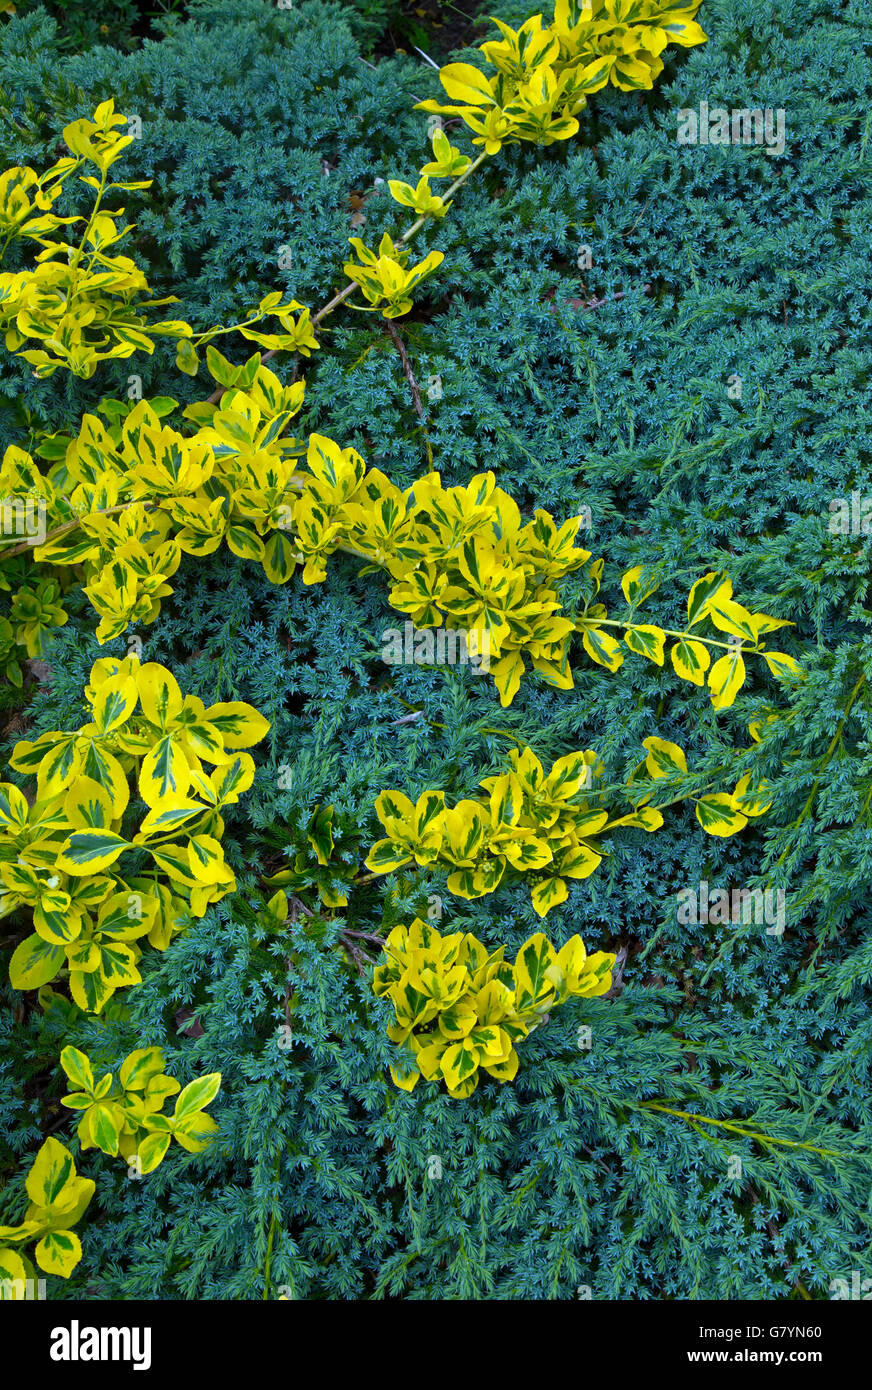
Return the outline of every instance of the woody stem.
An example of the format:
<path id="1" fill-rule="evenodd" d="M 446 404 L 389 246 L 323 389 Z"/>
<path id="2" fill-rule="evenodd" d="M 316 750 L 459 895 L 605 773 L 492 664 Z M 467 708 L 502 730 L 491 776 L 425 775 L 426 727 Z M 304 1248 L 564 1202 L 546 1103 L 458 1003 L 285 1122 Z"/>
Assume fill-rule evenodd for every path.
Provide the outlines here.
<path id="1" fill-rule="evenodd" d="M 311 318 L 311 325 L 314 330 L 325 317 L 350 297 L 357 287 L 356 282 L 351 282 L 339 291 Z M 443 200 L 447 201 L 480 166 L 489 155 L 484 150 L 452 184 L 443 196 Z M 398 239 L 394 246 L 399 247 L 406 245 L 429 219 L 428 215 L 421 215 Z M 225 388 L 218 387 L 208 399 L 210 403 L 217 403 Z M 276 355 L 280 349 L 271 349 L 262 355 L 261 362 L 264 363 Z"/>
<path id="2" fill-rule="evenodd" d="M 719 647 L 740 652 L 756 652 L 756 648 L 739 646 L 735 647 L 733 643 L 720 641 L 700 636 L 688 632 L 666 629 L 660 629 L 665 636 L 673 637 L 684 640 L 699 641 L 705 645 Z M 591 620 L 595 627 L 615 627 L 630 630 L 640 625 L 616 620 Z"/>

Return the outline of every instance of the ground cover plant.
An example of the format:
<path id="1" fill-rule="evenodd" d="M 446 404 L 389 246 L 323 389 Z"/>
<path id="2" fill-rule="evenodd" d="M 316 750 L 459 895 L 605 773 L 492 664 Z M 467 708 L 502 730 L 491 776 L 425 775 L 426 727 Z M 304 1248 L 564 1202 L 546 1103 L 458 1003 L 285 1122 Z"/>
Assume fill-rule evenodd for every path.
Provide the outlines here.
<path id="1" fill-rule="evenodd" d="M 108 40 L 28 5 L 0 30 L 0 264 L 4 771 L 0 793 L 0 1266 L 7 1298 L 44 1274 L 48 1297 L 183 1299 L 831 1299 L 869 1280 L 870 822 L 868 571 L 872 502 L 866 410 L 870 135 L 862 7 L 819 0 L 686 6 L 625 0 L 488 8 L 497 23 L 431 24 L 398 5 L 192 0 Z"/>

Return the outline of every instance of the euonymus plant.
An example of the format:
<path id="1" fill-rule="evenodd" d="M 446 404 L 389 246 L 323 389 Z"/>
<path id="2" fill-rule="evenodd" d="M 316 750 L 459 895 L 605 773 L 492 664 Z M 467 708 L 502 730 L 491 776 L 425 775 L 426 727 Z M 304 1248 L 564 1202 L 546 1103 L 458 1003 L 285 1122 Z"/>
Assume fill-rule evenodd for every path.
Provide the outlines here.
<path id="1" fill-rule="evenodd" d="M 122 249 L 131 232 L 117 197 L 149 184 L 109 178 L 130 140 L 111 99 L 62 130 L 68 153 L 45 171 L 16 166 L 0 176 L 0 254 L 17 241 L 32 251 L 32 266 L 0 274 L 0 317 L 7 349 L 29 363 L 40 380 L 62 370 L 89 381 L 106 360 L 154 352 L 156 337 L 177 339 L 177 368 L 195 378 L 203 365 L 218 389 L 180 412 L 172 395 L 125 401 L 104 397 L 68 429 L 7 450 L 0 467 L 0 494 L 39 513 L 39 531 L 0 551 L 0 585 L 11 597 L 0 623 L 0 655 L 8 680 L 21 684 L 23 661 L 51 655 L 51 632 L 67 620 L 66 604 L 81 592 L 95 612 L 101 644 L 156 620 L 178 570 L 219 549 L 260 566 L 271 583 L 319 584 L 339 551 L 357 557 L 417 629 L 461 629 L 490 653 L 490 672 L 504 707 L 531 674 L 560 691 L 573 690 L 577 655 L 613 673 L 629 655 L 662 666 L 708 692 L 714 712 L 730 707 L 747 678 L 749 656 L 788 682 L 803 675 L 794 658 L 769 646 L 770 633 L 789 624 L 741 604 L 725 571 L 708 572 L 675 601 L 688 615 L 669 629 L 645 621 L 644 603 L 669 577 L 637 566 L 618 576 L 626 610 L 613 617 L 601 599 L 606 562 L 576 545 L 581 517 L 526 516 L 491 471 L 446 488 L 428 450 L 429 470 L 404 489 L 366 463 L 352 442 L 289 433 L 304 403 L 305 382 L 286 384 L 264 363 L 277 354 L 319 352 L 318 325 L 342 304 L 392 323 L 411 312 L 419 284 L 438 272 L 444 254 L 427 248 L 414 260 L 410 243 L 448 215 L 465 182 L 506 146 L 571 140 L 589 97 L 610 83 L 624 92 L 651 89 L 667 46 L 705 42 L 691 6 L 644 0 L 558 0 L 551 18 L 538 15 L 481 46 L 483 66 L 451 62 L 439 72 L 447 101 L 418 103 L 431 117 L 432 156 L 410 181 L 389 179 L 390 196 L 415 219 L 373 248 L 354 235 L 343 288 L 316 312 L 271 290 L 235 322 L 202 329 L 152 314 L 176 298 L 152 299 L 145 274 Z M 26 783 L 0 785 L 0 913 L 22 937 L 12 957 L 11 983 L 51 1007 L 55 983 L 97 1020 L 115 991 L 139 983 L 145 947 L 168 950 L 175 935 L 236 886 L 221 849 L 222 816 L 252 785 L 256 765 L 247 750 L 263 740 L 269 724 L 250 705 L 206 703 L 182 692 L 171 671 L 133 656 L 98 660 L 83 695 L 89 722 L 17 743 L 10 766 Z M 566 879 L 591 875 L 603 858 L 602 837 L 622 828 L 658 829 L 663 806 L 692 797 L 703 830 L 729 836 L 768 809 L 767 788 L 724 770 L 723 784 L 687 791 L 682 748 L 651 734 L 636 770 L 620 787 L 604 787 L 597 751 L 574 752 L 545 770 L 529 746 L 510 754 L 508 770 L 482 780 L 482 794 L 449 808 L 438 787 L 412 801 L 400 790 L 382 790 L 373 807 L 386 832 L 365 859 L 369 875 L 345 873 L 341 892 L 306 867 L 306 852 L 267 881 L 318 892 L 323 907 L 340 911 L 356 884 L 407 867 L 446 869 L 448 891 L 466 899 L 489 894 L 505 879 L 526 880 L 540 917 L 567 897 Z M 397 1086 L 441 1079 L 455 1099 L 470 1095 L 482 1073 L 509 1082 L 520 1066 L 516 1046 L 563 1000 L 608 993 L 615 956 L 588 953 L 577 935 L 559 949 L 538 933 L 507 963 L 504 945 L 457 932 L 446 936 L 418 918 L 389 932 L 380 963 L 367 962 L 372 988 L 395 1006 L 390 1036 L 412 1059 L 391 1069 Z M 164 1158 L 172 1138 L 196 1153 L 218 1128 L 202 1111 L 218 1092 L 218 1072 L 185 1086 L 166 1076 L 160 1048 L 140 1048 L 98 1079 L 87 1055 L 68 1046 L 61 1055 L 82 1147 L 120 1155 L 146 1175 Z M 49 1139 L 25 1181 L 33 1203 L 21 1227 L 1 1229 L 0 1273 L 14 1282 L 33 1272 L 15 1247 L 36 1236 L 39 1267 L 67 1276 L 81 1253 L 72 1229 L 94 1191 L 58 1140 Z M 320 870 L 332 864 L 332 807 L 317 807 L 306 834 Z M 279 890 L 263 908 L 274 931 L 306 903 Z M 60 214 L 74 180 L 94 191 L 89 215 Z M 262 348 L 236 364 L 213 344 L 233 334 Z M 448 139 L 442 115 L 467 128 L 469 154 Z"/>

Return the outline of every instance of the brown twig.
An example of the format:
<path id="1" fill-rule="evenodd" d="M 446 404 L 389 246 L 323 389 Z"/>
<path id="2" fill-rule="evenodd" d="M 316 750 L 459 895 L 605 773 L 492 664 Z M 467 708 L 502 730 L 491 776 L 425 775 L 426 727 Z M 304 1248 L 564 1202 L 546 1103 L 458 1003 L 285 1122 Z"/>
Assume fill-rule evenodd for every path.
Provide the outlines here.
<path id="1" fill-rule="evenodd" d="M 629 236 L 635 229 L 638 225 L 645 210 L 651 201 L 651 196 L 644 203 L 636 220 L 628 230 L 620 235 L 623 237 Z"/>
<path id="2" fill-rule="evenodd" d="M 292 957 L 288 956 L 285 961 L 287 973 L 285 982 L 284 1005 L 284 1014 L 287 1026 L 293 1033 L 293 1026 L 291 1010 L 291 1002 L 292 992 L 290 982 L 290 977 L 293 966 Z M 289 909 L 286 921 L 292 925 L 296 924 L 300 916 L 313 917 L 313 913 L 299 897 L 291 895 L 289 901 Z"/>
<path id="3" fill-rule="evenodd" d="M 367 966 L 372 963 L 362 950 L 353 942 L 346 939 L 343 934 L 342 943 L 344 948 L 356 967 L 361 978 L 367 979 Z"/>
<path id="4" fill-rule="evenodd" d="M 402 362 L 404 372 L 411 390 L 414 408 L 419 418 L 423 423 L 425 417 L 422 396 L 411 366 L 409 357 L 402 339 L 391 321 L 386 320 L 383 324 L 384 331 L 389 335 L 397 348 Z"/>
<path id="5" fill-rule="evenodd" d="M 612 970 L 612 985 L 605 997 L 610 999 L 617 998 L 624 988 L 623 971 L 627 960 L 628 950 L 627 946 L 621 946 L 617 952 Z"/>
<path id="6" fill-rule="evenodd" d="M 584 1143 L 579 1146 L 585 1152 L 607 1173 L 612 1176 L 614 1170 L 603 1160 L 595 1155 L 595 1151 Z"/>
<path id="7" fill-rule="evenodd" d="M 772 1241 L 774 1250 L 787 1278 L 790 1279 L 790 1261 L 786 1251 L 781 1233 L 774 1220 L 770 1218 L 766 1220 L 766 1227 Z M 792 1287 L 798 1291 L 803 1299 L 810 1300 L 810 1295 L 801 1280 L 796 1278 Z M 753 1202 L 762 1205 L 762 1199 L 753 1186 L 749 1184 L 747 1190 Z"/>
<path id="8" fill-rule="evenodd" d="M 625 292 L 618 292 L 611 296 L 607 296 L 601 299 L 594 298 L 585 302 L 583 306 L 585 310 L 590 309 L 595 309 L 609 302 L 619 301 L 625 297 Z"/>
<path id="9" fill-rule="evenodd" d="M 325 317 L 348 298 L 358 286 L 356 281 L 351 281 L 343 290 L 336 293 L 310 320 L 312 328 L 316 328 Z M 470 175 L 476 171 L 488 156 L 484 149 L 463 173 L 458 176 L 447 190 L 441 195 L 446 202 L 450 200 Z M 427 214 L 422 214 L 399 236 L 394 244 L 396 249 L 404 247 L 428 220 Z M 208 398 L 208 403 L 216 403 L 219 399 L 225 388 L 219 387 Z M 279 349 L 272 349 L 261 355 L 262 364 L 276 355 Z"/>
<path id="10" fill-rule="evenodd" d="M 395 727 L 414 722 L 420 719 L 423 714 L 423 710 L 417 710 L 391 722 L 390 727 Z"/>
<path id="11" fill-rule="evenodd" d="M 136 499 L 92 512 L 84 513 L 59 525 L 46 533 L 42 540 L 33 538 L 11 548 L 2 550 L 2 558 L 10 558 L 47 544 L 58 536 L 75 529 L 81 524 L 82 517 L 107 516 L 120 512 L 134 505 L 140 500 L 145 507 L 157 505 L 156 503 L 143 499 Z"/>
<path id="12" fill-rule="evenodd" d="M 421 393 L 413 371 L 405 345 L 391 320 L 385 320 L 382 325 L 385 332 L 391 339 L 399 352 L 405 376 L 409 385 L 415 410 L 421 422 L 429 465 L 432 471 L 433 465 L 433 455 L 426 429 L 425 415 Z"/>

